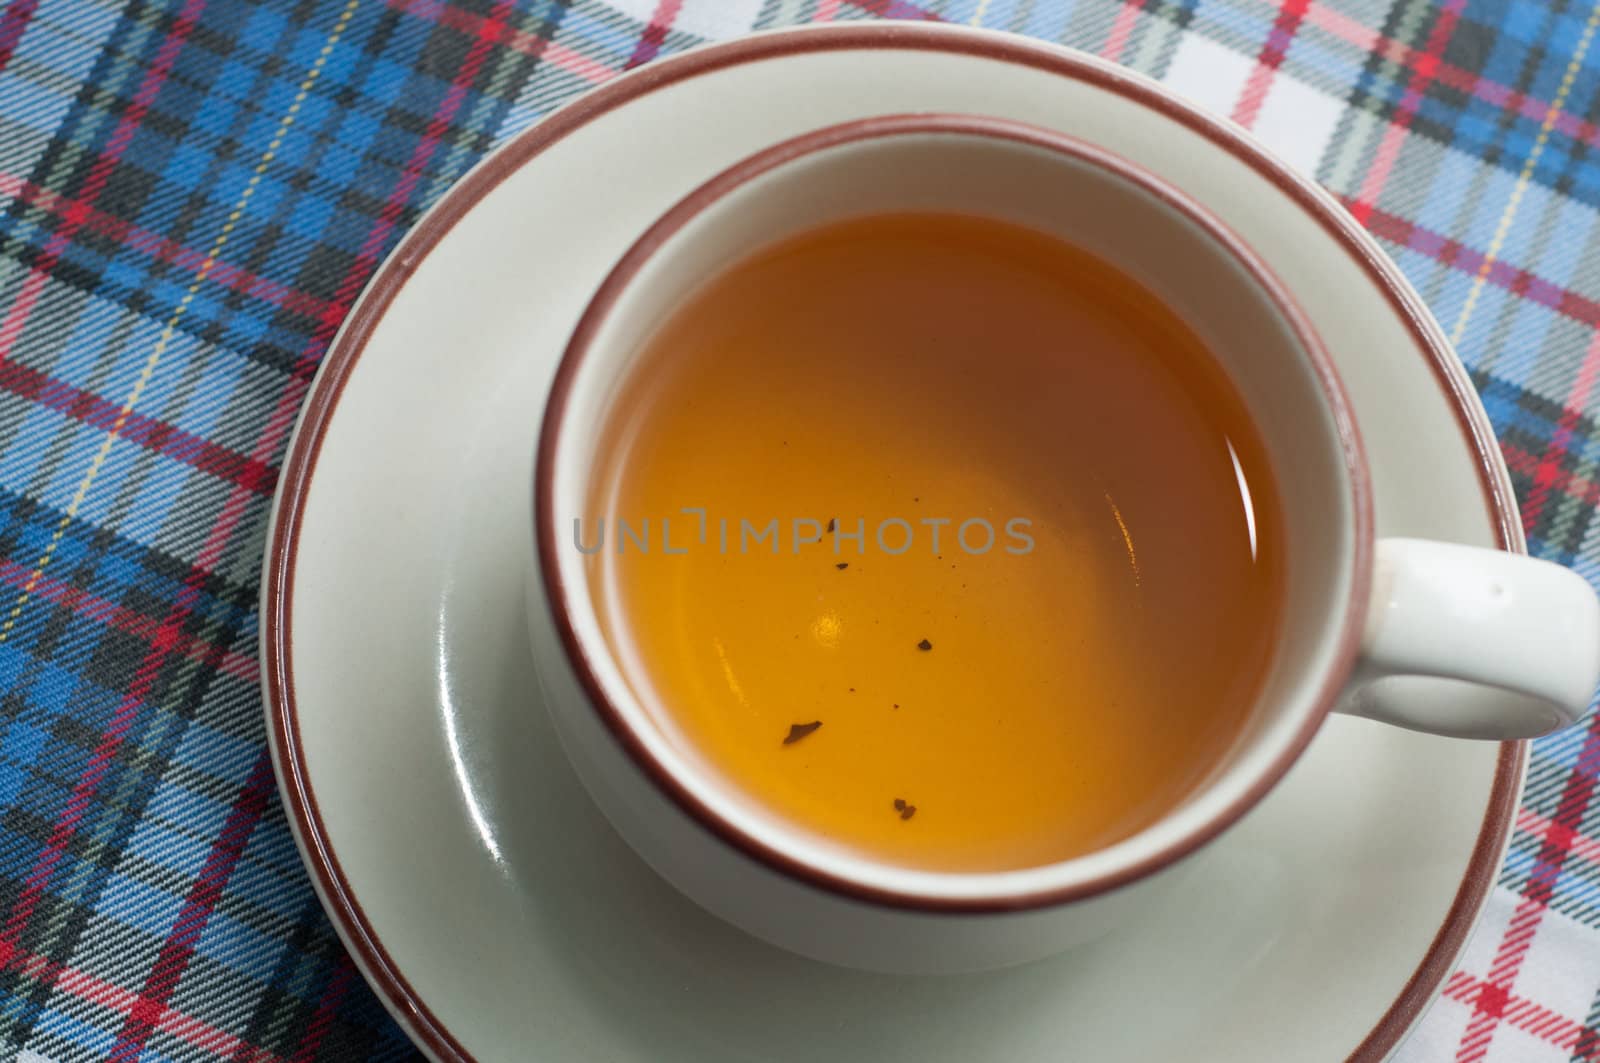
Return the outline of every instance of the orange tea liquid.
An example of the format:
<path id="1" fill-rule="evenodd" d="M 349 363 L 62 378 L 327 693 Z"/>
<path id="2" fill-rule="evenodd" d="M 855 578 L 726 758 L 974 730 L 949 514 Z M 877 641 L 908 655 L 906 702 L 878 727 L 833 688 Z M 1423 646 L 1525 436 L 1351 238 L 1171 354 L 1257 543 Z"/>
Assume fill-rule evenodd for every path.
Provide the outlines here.
<path id="1" fill-rule="evenodd" d="M 1035 867 L 1124 839 L 1173 808 L 1217 765 L 1241 730 L 1271 657 L 1284 586 L 1279 503 L 1260 441 L 1236 393 L 1194 333 L 1139 284 L 1096 258 L 1029 229 L 961 215 L 885 215 L 835 224 L 786 240 L 710 280 L 651 338 L 610 413 L 582 530 L 591 580 L 605 633 L 630 682 L 667 734 L 696 760 L 771 813 L 837 845 L 901 866 L 949 871 Z"/>

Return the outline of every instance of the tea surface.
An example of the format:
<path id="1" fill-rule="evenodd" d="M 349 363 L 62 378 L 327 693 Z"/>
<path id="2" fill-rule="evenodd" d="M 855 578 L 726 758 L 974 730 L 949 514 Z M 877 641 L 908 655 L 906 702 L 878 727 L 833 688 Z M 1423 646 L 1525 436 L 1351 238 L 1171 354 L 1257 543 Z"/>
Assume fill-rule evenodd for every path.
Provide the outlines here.
<path id="1" fill-rule="evenodd" d="M 1082 854 L 1128 836 L 1174 807 L 1218 764 L 1241 729 L 1271 657 L 1284 586 L 1279 503 L 1260 441 L 1235 391 L 1193 332 L 1143 287 L 1100 260 L 1046 236 L 987 218 L 911 213 L 845 221 L 789 239 L 711 279 L 651 338 L 612 407 L 579 540 L 595 552 L 586 559 L 604 630 L 631 684 L 672 741 L 772 813 L 833 844 L 907 868 L 989 871 L 1034 866 Z"/>

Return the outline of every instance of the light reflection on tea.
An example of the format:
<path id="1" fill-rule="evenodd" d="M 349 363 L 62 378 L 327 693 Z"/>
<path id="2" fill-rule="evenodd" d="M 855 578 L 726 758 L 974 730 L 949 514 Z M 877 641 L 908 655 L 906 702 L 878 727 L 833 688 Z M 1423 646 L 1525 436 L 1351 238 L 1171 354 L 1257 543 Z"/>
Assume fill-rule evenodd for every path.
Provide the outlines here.
<path id="1" fill-rule="evenodd" d="M 904 214 L 852 219 L 789 239 L 710 279 L 647 343 L 610 411 L 579 541 L 593 546 L 596 527 L 669 521 L 674 553 L 613 537 L 586 558 L 606 637 L 655 722 L 685 753 L 772 814 L 835 845 L 904 867 L 991 871 L 1056 862 L 1118 841 L 1170 811 L 1219 763 L 1242 728 L 1271 658 L 1285 583 L 1278 496 L 1261 442 L 1237 394 L 1193 331 L 1139 284 L 1086 252 L 1014 225 L 957 214 Z M 717 519 L 750 524 L 816 522 L 817 540 L 784 533 L 781 548 L 718 549 Z M 990 525 L 996 541 L 982 553 L 966 549 L 955 528 L 977 518 Z M 901 552 L 880 549 L 872 529 L 901 521 L 915 539 Z M 1023 520 L 1027 551 L 1006 550 L 1012 520 Z"/>

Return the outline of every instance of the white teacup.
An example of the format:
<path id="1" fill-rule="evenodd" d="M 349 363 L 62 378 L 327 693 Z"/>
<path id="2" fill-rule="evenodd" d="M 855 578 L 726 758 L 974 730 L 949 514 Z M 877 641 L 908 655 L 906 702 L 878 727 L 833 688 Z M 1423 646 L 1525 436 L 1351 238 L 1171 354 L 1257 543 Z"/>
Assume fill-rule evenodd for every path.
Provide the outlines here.
<path id="1" fill-rule="evenodd" d="M 661 217 L 620 260 L 582 316 L 561 363 L 542 426 L 534 488 L 537 566 L 530 592 L 530 622 L 542 682 L 563 743 L 584 782 L 618 831 L 653 867 L 694 901 L 758 937 L 814 958 L 872 969 L 927 973 L 979 969 L 1038 958 L 1104 932 L 1170 878 L 1173 865 L 1237 821 L 1287 772 L 1332 710 L 1463 738 L 1535 736 L 1572 723 L 1584 712 L 1600 678 L 1600 603 L 1584 579 L 1559 566 L 1503 552 L 1436 542 L 1375 539 L 1368 466 L 1346 397 L 1320 341 L 1268 266 L 1234 234 L 1183 193 L 1116 156 L 1053 132 L 998 119 L 948 115 L 871 117 L 815 131 L 758 153 L 710 180 Z M 979 874 L 910 870 L 823 847 L 700 770 L 653 725 L 609 652 L 569 530 L 583 511 L 604 413 L 646 338 L 703 280 L 762 246 L 846 216 L 908 210 L 943 210 L 985 215 L 1034 227 L 1085 248 L 1137 278 L 1181 314 L 1225 366 L 1266 444 L 1282 494 L 1289 571 L 1280 645 L 1242 739 L 1210 780 L 1157 823 L 1110 847 L 1049 866 Z"/>

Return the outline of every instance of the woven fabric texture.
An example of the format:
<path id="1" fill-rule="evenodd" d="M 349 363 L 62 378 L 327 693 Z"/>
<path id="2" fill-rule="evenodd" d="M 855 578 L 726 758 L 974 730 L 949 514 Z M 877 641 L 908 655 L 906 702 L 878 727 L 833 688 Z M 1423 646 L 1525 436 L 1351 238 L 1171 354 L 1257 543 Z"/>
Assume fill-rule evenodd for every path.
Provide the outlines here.
<path id="1" fill-rule="evenodd" d="M 169 0 L 0 0 L 0 1058 L 28 1060 L 384 1060 L 416 1055 L 352 967 L 313 895 L 289 834 L 265 748 L 257 664 L 257 590 L 267 509 L 294 417 L 333 334 L 378 263 L 430 203 L 487 151 L 587 88 L 660 55 L 764 26 L 873 17 L 947 20 L 1005 29 L 1082 48 L 1152 75 L 1247 127 L 1328 187 L 1398 260 L 1470 367 L 1504 445 L 1532 552 L 1600 577 L 1600 45 L 1594 0 L 705 0 Z M 1600 1060 L 1600 719 L 1537 744 L 1513 843 L 1486 918 L 1439 1002 L 1398 1057 L 1406 1063 Z M 1321 1059 L 1309 1045 L 1283 1058 Z"/>

